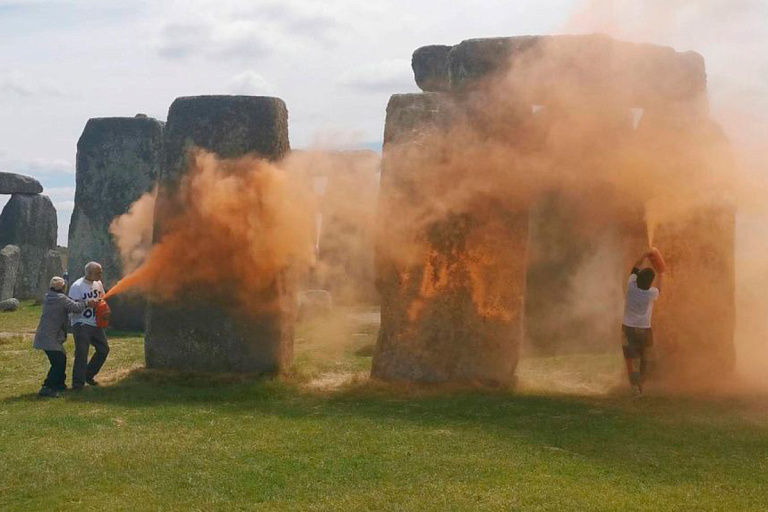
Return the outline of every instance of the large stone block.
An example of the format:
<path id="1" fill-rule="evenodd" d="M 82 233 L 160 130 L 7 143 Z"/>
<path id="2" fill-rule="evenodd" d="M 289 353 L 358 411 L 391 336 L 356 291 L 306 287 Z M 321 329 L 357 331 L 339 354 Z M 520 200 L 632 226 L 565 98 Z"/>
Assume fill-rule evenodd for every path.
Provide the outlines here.
<path id="1" fill-rule="evenodd" d="M 172 303 L 150 302 L 148 309 L 145 351 L 147 367 L 223 372 L 275 372 L 289 365 L 292 360 L 295 313 L 295 287 L 291 275 L 275 276 L 272 293 L 279 306 L 274 311 L 246 316 L 234 311 L 226 301 L 226 290 L 204 292 L 191 290 Z M 170 108 L 165 133 L 164 162 L 160 178 L 160 193 L 155 213 L 155 240 L 162 238 L 164 221 L 184 206 L 173 201 L 173 193 L 188 170 L 189 148 L 198 147 L 211 151 L 222 157 L 232 158 L 254 153 L 269 159 L 279 159 L 289 151 L 287 110 L 283 101 L 277 98 L 236 96 L 202 96 L 176 99 Z"/>
<path id="2" fill-rule="evenodd" d="M 6 245 L 0 252 L 0 302 L 13 297 L 15 285 L 17 278 L 21 252 L 18 246 L 12 245 Z"/>
<path id="3" fill-rule="evenodd" d="M 412 57 L 412 67 L 417 85 L 424 91 L 439 92 L 450 90 L 450 78 L 448 64 L 448 58 L 452 47 L 443 45 L 431 45 L 419 48 L 415 51 Z"/>
<path id="4" fill-rule="evenodd" d="M 0 194 L 39 194 L 43 192 L 43 188 L 39 181 L 29 176 L 6 172 L 0 172 Z"/>
<path id="5" fill-rule="evenodd" d="M 127 212 L 133 203 L 145 193 L 151 191 L 156 184 L 162 159 L 163 123 L 154 119 L 145 117 L 129 118 L 95 118 L 88 121 L 78 143 L 77 152 L 75 204 L 69 227 L 69 253 L 68 270 L 72 281 L 83 275 L 85 264 L 90 261 L 98 261 L 104 266 L 104 286 L 108 289 L 123 277 L 124 271 L 119 251 L 109 230 L 112 220 Z M 120 329 L 144 329 L 144 302 L 138 298 L 117 297 L 109 302 L 113 312 L 112 325 Z"/>
<path id="6" fill-rule="evenodd" d="M 56 211 L 50 199 L 43 195 L 32 195 L 14 194 L 4 208 L 0 218 L 0 246 L 11 244 L 18 246 L 20 250 L 20 260 L 14 295 L 18 300 L 37 299 L 39 279 L 46 255 L 48 251 L 56 248 L 57 226 L 57 220 Z"/>
<path id="7" fill-rule="evenodd" d="M 395 95 L 388 105 L 381 187 L 377 253 L 377 285 L 381 295 L 381 326 L 373 360 L 372 375 L 381 379 L 426 382 L 478 382 L 492 384 L 509 384 L 513 382 L 522 336 L 528 215 L 526 210 L 509 209 L 499 201 L 483 197 L 469 200 L 464 211 L 446 213 L 426 222 L 418 218 L 419 205 L 428 203 L 436 190 L 431 180 L 440 180 L 441 169 L 440 152 L 423 154 L 426 148 L 443 143 L 442 134 L 458 124 L 471 121 L 474 115 L 465 111 L 468 105 L 459 105 L 445 94 Z"/>
<path id="8" fill-rule="evenodd" d="M 622 42 L 603 35 L 568 36 L 527 36 L 466 40 L 451 48 L 448 57 L 448 79 L 451 90 L 459 92 L 477 88 L 486 88 L 503 81 L 510 94 L 515 94 L 534 104 L 594 101 L 644 107 L 697 100 L 706 93 L 706 73 L 704 59 L 695 52 L 680 53 L 669 47 Z M 418 50 L 414 55 L 414 70 L 419 69 L 417 84 L 425 91 L 440 91 L 446 88 L 445 72 L 432 51 Z"/>

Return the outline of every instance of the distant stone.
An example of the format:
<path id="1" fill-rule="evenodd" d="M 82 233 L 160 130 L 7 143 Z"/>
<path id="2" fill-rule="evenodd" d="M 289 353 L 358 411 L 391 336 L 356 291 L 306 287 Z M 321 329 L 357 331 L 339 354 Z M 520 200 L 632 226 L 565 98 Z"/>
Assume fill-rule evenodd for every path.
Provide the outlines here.
<path id="1" fill-rule="evenodd" d="M 18 246 L 20 250 L 20 260 L 15 287 L 14 296 L 21 300 L 36 299 L 41 272 L 48 251 L 56 248 L 57 230 L 57 221 L 56 210 L 48 196 L 40 195 L 32 195 L 14 194 L 8 202 L 0 215 L 0 248 L 10 244 Z"/>
<path id="2" fill-rule="evenodd" d="M 416 83 L 422 90 L 427 91 L 436 92 L 449 91 L 451 87 L 448 64 L 448 58 L 452 47 L 443 45 L 432 45 L 419 48 L 413 53 L 412 60 L 412 66 Z"/>
<path id="3" fill-rule="evenodd" d="M 6 172 L 0 172 L 0 194 L 42 194 L 43 188 L 39 181 L 29 176 Z"/>
<path id="4" fill-rule="evenodd" d="M 141 113 L 137 113 L 134 117 L 137 118 L 141 118 L 146 119 L 149 117 L 145 114 Z"/>
<path id="5" fill-rule="evenodd" d="M 72 282 L 82 276 L 86 262 L 95 261 L 101 263 L 104 269 L 103 283 L 108 290 L 125 275 L 120 253 L 109 230 L 111 224 L 115 218 L 126 213 L 134 202 L 156 185 L 162 158 L 163 122 L 141 115 L 131 118 L 95 118 L 88 121 L 78 142 L 75 204 L 69 228 L 69 252 L 68 269 Z M 141 330 L 144 326 L 144 309 L 142 300 L 110 300 L 112 311 L 111 325 L 115 328 L 129 330 Z"/>
<path id="6" fill-rule="evenodd" d="M 333 309 L 333 299 L 331 294 L 325 290 L 306 290 L 298 294 L 298 306 L 299 318 L 307 318 L 315 316 L 320 316 L 329 314 Z"/>
<path id="7" fill-rule="evenodd" d="M 0 312 L 13 312 L 18 310 L 20 303 L 16 298 L 11 298 L 1 301 L 0 302 Z"/>
<path id="8" fill-rule="evenodd" d="M 62 276 L 64 272 L 62 257 L 58 251 L 54 250 L 51 250 L 46 253 L 40 273 L 37 296 L 36 301 L 42 301 L 46 292 L 49 288 L 51 278 L 55 276 Z"/>
<path id="9" fill-rule="evenodd" d="M 20 259 L 20 248 L 14 245 L 6 245 L 0 252 L 0 301 L 12 298 L 16 281 L 18 274 L 18 270 Z"/>

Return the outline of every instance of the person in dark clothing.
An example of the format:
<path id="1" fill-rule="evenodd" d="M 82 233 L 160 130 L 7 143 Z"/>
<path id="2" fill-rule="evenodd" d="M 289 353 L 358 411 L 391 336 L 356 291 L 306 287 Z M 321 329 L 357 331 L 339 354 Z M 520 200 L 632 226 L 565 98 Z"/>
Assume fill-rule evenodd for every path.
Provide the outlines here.
<path id="1" fill-rule="evenodd" d="M 45 296 L 42 308 L 42 314 L 34 337 L 33 348 L 44 351 L 48 357 L 51 367 L 38 395 L 46 397 L 59 397 L 59 392 L 66 389 L 66 352 L 62 344 L 66 339 L 66 326 L 68 321 L 69 313 L 80 313 L 94 301 L 74 301 L 65 294 L 66 283 L 62 277 L 53 277 L 50 283 L 50 288 Z"/>

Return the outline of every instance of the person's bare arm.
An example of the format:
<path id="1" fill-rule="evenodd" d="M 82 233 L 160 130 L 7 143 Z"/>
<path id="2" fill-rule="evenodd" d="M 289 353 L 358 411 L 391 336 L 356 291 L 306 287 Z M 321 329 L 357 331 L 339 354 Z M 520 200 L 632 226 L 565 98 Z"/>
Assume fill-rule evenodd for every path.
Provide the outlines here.
<path id="1" fill-rule="evenodd" d="M 650 251 L 643 253 L 637 261 L 633 264 L 632 273 L 636 273 L 636 271 L 639 271 L 643 264 L 645 260 L 649 258 L 651 253 Z"/>
<path id="2" fill-rule="evenodd" d="M 665 273 L 659 273 L 657 276 L 657 282 L 656 287 L 659 291 L 660 294 L 662 291 L 664 281 L 664 277 Z"/>

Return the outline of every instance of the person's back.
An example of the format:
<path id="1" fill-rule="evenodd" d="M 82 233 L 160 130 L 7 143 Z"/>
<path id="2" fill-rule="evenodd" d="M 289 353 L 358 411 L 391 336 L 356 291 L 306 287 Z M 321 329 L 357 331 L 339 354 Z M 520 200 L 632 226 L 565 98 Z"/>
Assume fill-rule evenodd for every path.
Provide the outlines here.
<path id="1" fill-rule="evenodd" d="M 650 287 L 647 289 L 643 289 L 638 286 L 638 272 L 633 271 L 629 278 L 626 297 L 623 323 L 625 326 L 639 328 L 651 328 L 653 308 L 654 302 L 659 298 L 660 294 L 659 289 L 655 287 Z"/>

